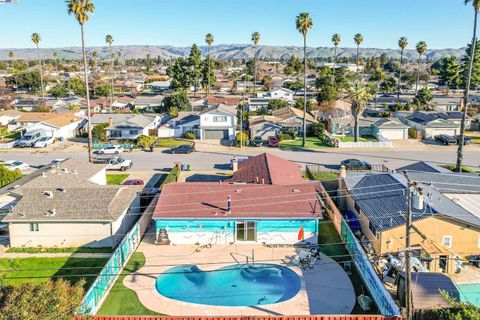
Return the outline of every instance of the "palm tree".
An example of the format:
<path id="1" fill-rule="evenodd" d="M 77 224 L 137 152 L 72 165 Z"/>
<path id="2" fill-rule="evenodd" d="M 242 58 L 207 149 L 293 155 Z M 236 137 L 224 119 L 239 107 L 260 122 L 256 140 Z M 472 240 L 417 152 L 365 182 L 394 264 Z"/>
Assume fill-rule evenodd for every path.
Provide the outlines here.
<path id="1" fill-rule="evenodd" d="M 208 33 L 205 37 L 205 41 L 208 47 L 207 63 L 208 65 L 207 84 L 207 88 L 206 93 L 207 97 L 209 96 L 210 82 L 210 50 L 211 46 L 214 41 L 214 38 L 212 34 L 210 33 Z"/>
<path id="2" fill-rule="evenodd" d="M 14 68 L 14 54 L 11 50 L 8 54 L 9 59 L 10 57 L 11 63 L 11 67 L 13 71 Z"/>
<path id="3" fill-rule="evenodd" d="M 337 48 L 341 41 L 341 38 L 339 34 L 334 34 L 331 40 L 334 46 L 334 70 L 332 79 L 333 85 L 335 82 L 335 72 L 337 60 Z"/>
<path id="4" fill-rule="evenodd" d="M 406 37 L 401 37 L 398 42 L 398 45 L 401 50 L 401 55 L 399 73 L 398 79 L 397 94 L 397 100 L 400 100 L 401 82 L 401 76 L 403 64 L 403 59 L 404 51 L 407 47 L 408 45 L 408 41 Z"/>
<path id="5" fill-rule="evenodd" d="M 304 82 L 304 99 L 303 122 L 302 146 L 306 147 L 306 118 L 307 96 L 306 76 L 307 70 L 307 54 L 306 50 L 307 46 L 307 38 L 308 32 L 313 26 L 313 22 L 308 13 L 306 12 L 301 12 L 296 18 L 296 29 L 302 34 L 304 42 L 304 68 L 303 72 Z"/>
<path id="6" fill-rule="evenodd" d="M 87 126 L 88 136 L 88 158 L 91 163 L 93 160 L 92 129 L 91 122 L 91 113 L 89 93 L 88 75 L 87 68 L 87 59 L 85 47 L 84 26 L 89 20 L 89 13 L 94 13 L 94 3 L 90 0 L 66 0 L 67 8 L 69 15 L 73 14 L 80 25 L 81 29 L 81 35 L 82 49 L 84 72 L 85 89 L 86 93 L 87 109 L 87 114 L 88 122 Z"/>
<path id="7" fill-rule="evenodd" d="M 354 118 L 354 124 L 355 128 L 354 137 L 354 141 L 357 142 L 359 141 L 359 117 L 363 112 L 368 101 L 372 96 L 371 92 L 366 84 L 357 80 L 348 88 L 348 95 L 351 101 L 351 111 Z"/>
<path id="8" fill-rule="evenodd" d="M 357 49 L 356 60 L 356 70 L 358 74 L 359 68 L 359 48 L 362 43 L 364 40 L 363 36 L 359 33 L 354 36 L 354 41 L 356 45 Z"/>
<path id="9" fill-rule="evenodd" d="M 57 52 L 53 52 L 53 54 L 52 55 L 55 61 L 55 67 L 57 74 L 58 72 L 58 54 Z"/>
<path id="10" fill-rule="evenodd" d="M 461 125 L 460 130 L 460 141 L 458 145 L 456 169 L 458 172 L 462 172 L 463 152 L 464 137 L 466 126 L 466 119 L 468 108 L 469 97 L 470 93 L 471 78 L 476 48 L 476 33 L 478 13 L 480 10 L 480 0 L 464 0 L 465 5 L 471 2 L 474 10 L 474 21 L 472 43 L 470 50 L 470 58 L 469 65 L 467 73 L 466 85 L 464 93 L 463 102 L 463 109 Z"/>
<path id="11" fill-rule="evenodd" d="M 37 57 L 40 69 L 41 90 L 42 96 L 42 100 L 45 101 L 45 96 L 43 78 L 43 67 L 41 59 L 40 60 L 39 44 L 41 40 L 41 36 L 37 33 L 33 33 L 31 37 L 32 42 L 36 45 L 37 53 Z"/>
<path id="12" fill-rule="evenodd" d="M 114 41 L 112 36 L 110 35 L 106 35 L 105 40 L 105 41 L 108 45 L 110 50 L 111 60 L 111 83 L 110 102 L 110 109 L 112 109 L 113 103 L 114 83 L 114 58 L 115 56 L 112 50 L 112 45 Z"/>
<path id="13" fill-rule="evenodd" d="M 253 96 L 255 96 L 256 86 L 256 68 L 257 50 L 257 46 L 260 40 L 260 33 L 258 32 L 254 32 L 251 36 L 251 40 L 254 44 L 255 48 L 254 59 L 254 77 L 253 92 Z"/>
<path id="14" fill-rule="evenodd" d="M 420 72 L 420 64 L 422 55 L 427 51 L 427 44 L 423 41 L 421 41 L 416 44 L 416 50 L 419 56 L 418 58 L 417 69 L 416 86 L 415 91 L 415 95 L 417 94 L 419 82 Z"/>

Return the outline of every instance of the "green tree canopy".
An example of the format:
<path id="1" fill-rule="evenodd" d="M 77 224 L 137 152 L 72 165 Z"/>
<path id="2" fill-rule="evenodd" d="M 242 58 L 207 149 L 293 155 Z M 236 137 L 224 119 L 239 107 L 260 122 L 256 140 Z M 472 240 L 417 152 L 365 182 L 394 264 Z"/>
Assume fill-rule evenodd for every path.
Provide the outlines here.
<path id="1" fill-rule="evenodd" d="M 186 91 L 178 91 L 174 93 L 173 93 L 169 96 L 165 97 L 164 102 L 164 108 L 163 112 L 170 112 L 171 109 L 175 107 L 179 111 L 187 111 L 191 110 L 191 105 L 187 95 Z"/>
<path id="2" fill-rule="evenodd" d="M 439 83 L 442 85 L 448 86 L 449 88 L 456 89 L 460 87 L 461 83 L 461 78 L 460 69 L 461 67 L 458 60 L 454 55 L 450 57 L 445 57 L 440 60 L 439 73 Z"/>
<path id="3" fill-rule="evenodd" d="M 69 95 L 69 91 L 67 87 L 66 87 L 64 83 L 61 83 L 56 85 L 49 90 L 49 93 L 56 98 L 62 97 L 66 97 Z"/>
<path id="4" fill-rule="evenodd" d="M 216 77 L 214 72 L 215 70 L 215 64 L 213 60 L 212 60 L 209 55 L 205 60 L 202 61 L 202 85 L 206 88 L 209 84 L 211 88 L 212 87 L 215 86 L 216 81 Z"/>
<path id="5" fill-rule="evenodd" d="M 288 106 L 289 105 L 287 101 L 280 99 L 270 99 L 268 105 L 270 110 L 275 110 L 283 108 Z M 302 107 L 303 109 L 303 106 Z"/>
<path id="6" fill-rule="evenodd" d="M 190 75 L 189 64 L 188 60 L 182 57 L 178 57 L 175 61 L 173 65 L 167 69 L 167 73 L 171 78 L 171 88 L 185 90 L 189 87 L 191 82 L 190 79 Z"/>
<path id="7" fill-rule="evenodd" d="M 193 44 L 188 58 L 189 75 L 189 79 L 190 85 L 194 86 L 194 95 L 196 95 L 196 92 L 199 85 L 202 74 L 201 62 L 201 56 L 202 54 L 196 44 Z"/>
<path id="8" fill-rule="evenodd" d="M 0 187 L 2 187 L 11 183 L 21 178 L 22 176 L 21 171 L 18 169 L 14 170 L 10 170 L 6 168 L 2 165 L 0 165 Z"/>
<path id="9" fill-rule="evenodd" d="M 392 93 L 396 91 L 397 87 L 397 81 L 394 77 L 390 76 L 389 75 L 380 85 L 380 90 L 383 92 L 388 93 Z"/>
<path id="10" fill-rule="evenodd" d="M 73 89 L 74 94 L 80 96 L 85 96 L 86 92 L 85 87 L 85 83 L 79 78 L 75 77 L 70 80 L 70 87 L 72 91 Z"/>
<path id="11" fill-rule="evenodd" d="M 480 39 L 476 43 L 475 50 L 474 59 L 471 78 L 471 89 L 480 86 Z M 467 73 L 470 61 L 471 47 L 471 43 L 469 43 L 465 51 L 465 54 L 462 59 L 461 72 L 462 85 L 466 87 L 466 81 Z"/>
<path id="12" fill-rule="evenodd" d="M 104 84 L 100 85 L 95 88 L 95 92 L 94 92 L 96 96 L 99 96 L 107 98 L 110 95 L 111 91 L 111 85 L 109 84 Z"/>
<path id="13" fill-rule="evenodd" d="M 19 88 L 28 88 L 32 90 L 39 90 L 41 87 L 40 80 L 40 76 L 38 72 L 34 72 L 27 71 L 19 73 L 17 75 L 6 78 L 6 84 L 12 86 L 17 84 Z"/>
<path id="14" fill-rule="evenodd" d="M 101 141 L 105 141 L 107 140 L 106 133 L 106 128 L 109 127 L 109 123 L 103 123 L 96 125 L 92 130 L 92 136 L 94 140 Z"/>
<path id="15" fill-rule="evenodd" d="M 424 88 L 419 89 L 416 95 L 413 100 L 413 104 L 418 108 L 416 109 L 428 109 L 428 105 L 432 100 L 433 98 L 431 90 L 428 88 L 424 87 Z"/>

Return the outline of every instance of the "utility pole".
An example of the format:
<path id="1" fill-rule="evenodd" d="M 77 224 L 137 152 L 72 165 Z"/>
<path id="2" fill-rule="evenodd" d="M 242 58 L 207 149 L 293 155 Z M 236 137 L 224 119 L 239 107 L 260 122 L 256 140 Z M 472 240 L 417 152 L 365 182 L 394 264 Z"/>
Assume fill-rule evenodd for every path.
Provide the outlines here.
<path id="1" fill-rule="evenodd" d="M 411 284 L 411 277 L 410 254 L 410 237 L 412 214 L 412 196 L 414 189 L 414 183 L 409 177 L 407 171 L 405 171 L 404 175 L 407 180 L 407 210 L 406 221 L 405 260 L 405 268 L 406 290 L 406 294 L 405 298 L 406 304 L 406 315 L 405 320 L 412 320 L 412 307 Z"/>

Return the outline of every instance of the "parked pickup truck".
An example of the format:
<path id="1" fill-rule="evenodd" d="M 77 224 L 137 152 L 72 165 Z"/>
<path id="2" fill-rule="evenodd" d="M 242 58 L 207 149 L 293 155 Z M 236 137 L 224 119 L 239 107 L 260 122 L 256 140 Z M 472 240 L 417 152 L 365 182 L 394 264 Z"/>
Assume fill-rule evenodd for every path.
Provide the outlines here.
<path id="1" fill-rule="evenodd" d="M 120 157 L 106 158 L 108 157 L 102 158 L 94 158 L 94 163 L 107 164 L 106 170 L 116 170 L 125 171 L 131 168 L 133 164 L 134 163 L 130 160 L 125 159 Z"/>

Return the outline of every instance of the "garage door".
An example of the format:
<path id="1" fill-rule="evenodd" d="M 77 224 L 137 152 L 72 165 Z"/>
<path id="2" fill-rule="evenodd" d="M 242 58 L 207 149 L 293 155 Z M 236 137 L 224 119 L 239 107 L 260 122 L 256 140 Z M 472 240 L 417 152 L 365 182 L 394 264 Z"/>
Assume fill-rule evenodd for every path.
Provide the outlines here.
<path id="1" fill-rule="evenodd" d="M 443 128 L 441 129 L 431 129 L 430 134 L 431 137 L 433 138 L 438 135 L 442 134 L 452 136 L 456 135 L 456 129 L 452 128 L 452 129 Z"/>
<path id="2" fill-rule="evenodd" d="M 381 135 L 387 139 L 392 140 L 399 140 L 404 139 L 405 130 L 403 129 L 381 129 L 379 132 Z"/>
<path id="3" fill-rule="evenodd" d="M 204 139 L 227 139 L 229 138 L 228 131 L 229 130 L 205 130 L 205 134 Z"/>

